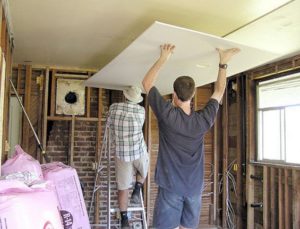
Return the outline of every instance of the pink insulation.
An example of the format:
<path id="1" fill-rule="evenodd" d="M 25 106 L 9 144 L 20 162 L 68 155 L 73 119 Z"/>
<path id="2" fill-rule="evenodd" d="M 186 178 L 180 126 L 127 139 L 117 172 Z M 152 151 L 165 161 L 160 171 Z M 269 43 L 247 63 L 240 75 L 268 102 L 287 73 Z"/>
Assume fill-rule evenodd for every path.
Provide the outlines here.
<path id="1" fill-rule="evenodd" d="M 89 220 L 80 184 L 76 170 L 71 167 L 64 164 L 60 162 L 52 162 L 54 163 L 43 164 L 42 167 L 43 175 L 45 180 L 51 181 L 54 183 L 60 207 L 60 209 L 64 226 L 65 229 L 90 229 Z"/>
<path id="2" fill-rule="evenodd" d="M 31 175 L 29 180 L 23 181 L 28 184 L 34 181 L 43 179 L 43 176 L 41 168 L 40 163 L 28 154 L 25 152 L 23 150 L 19 145 L 15 145 L 15 153 L 11 159 L 9 159 L 2 165 L 1 170 L 1 175 L 3 176 L 15 173 L 25 172 L 29 172 Z"/>
<path id="3" fill-rule="evenodd" d="M 15 180 L 0 180 L 0 228 L 3 229 L 63 229 L 61 217 L 59 213 L 57 197 L 50 182 L 41 182 L 37 185 L 29 187 L 22 182 Z"/>

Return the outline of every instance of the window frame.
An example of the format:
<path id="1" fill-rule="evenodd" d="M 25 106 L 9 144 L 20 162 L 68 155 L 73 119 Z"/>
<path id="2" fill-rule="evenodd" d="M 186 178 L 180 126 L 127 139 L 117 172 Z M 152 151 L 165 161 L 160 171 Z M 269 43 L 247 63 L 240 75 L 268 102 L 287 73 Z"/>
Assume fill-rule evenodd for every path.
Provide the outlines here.
<path id="1" fill-rule="evenodd" d="M 254 164 L 269 165 L 280 167 L 287 167 L 300 168 L 300 163 L 292 163 L 286 161 L 286 139 L 285 141 L 286 135 L 286 120 L 285 122 L 286 114 L 285 116 L 286 111 L 285 109 L 289 107 L 296 107 L 294 106 L 300 107 L 300 103 L 295 105 L 280 106 L 276 107 L 264 108 L 259 108 L 258 104 L 259 100 L 259 83 L 270 80 L 283 78 L 297 74 L 300 76 L 300 71 L 295 71 L 297 72 L 291 71 L 293 72 L 288 72 L 284 74 L 280 74 L 269 76 L 271 77 L 266 77 L 255 80 L 255 123 L 256 147 L 256 151 L 255 160 L 250 162 Z M 279 110 L 280 114 L 280 128 L 285 130 L 280 131 L 280 160 L 263 158 L 263 151 L 258 148 L 262 147 L 260 145 L 262 131 L 260 131 L 263 127 L 259 125 L 260 123 L 261 116 L 263 116 L 263 112 L 260 116 L 260 111 L 266 111 L 275 110 Z M 283 137 L 285 139 L 282 141 Z M 261 151 L 261 156 L 260 154 Z"/>

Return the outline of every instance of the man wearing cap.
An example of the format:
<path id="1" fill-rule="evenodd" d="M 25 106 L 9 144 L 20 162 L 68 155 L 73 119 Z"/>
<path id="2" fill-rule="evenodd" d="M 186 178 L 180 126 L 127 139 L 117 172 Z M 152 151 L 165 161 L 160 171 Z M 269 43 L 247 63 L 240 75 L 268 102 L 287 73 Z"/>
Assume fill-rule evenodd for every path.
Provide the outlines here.
<path id="1" fill-rule="evenodd" d="M 143 98 L 141 95 L 141 89 L 135 86 L 132 86 L 122 91 L 127 101 L 119 103 L 115 103 L 110 106 L 109 112 L 109 116 L 111 124 L 111 129 L 115 140 L 116 160 L 116 170 L 119 206 L 121 215 L 121 228 L 124 229 L 130 228 L 129 226 L 127 214 L 129 188 L 130 188 L 133 182 L 133 177 L 136 173 L 136 181 L 134 189 L 132 193 L 131 199 L 133 203 L 139 203 L 140 199 L 140 190 L 147 175 L 149 163 L 148 155 L 146 146 L 143 135 L 143 126 L 145 119 L 145 109 L 137 103 L 142 102 Z"/>

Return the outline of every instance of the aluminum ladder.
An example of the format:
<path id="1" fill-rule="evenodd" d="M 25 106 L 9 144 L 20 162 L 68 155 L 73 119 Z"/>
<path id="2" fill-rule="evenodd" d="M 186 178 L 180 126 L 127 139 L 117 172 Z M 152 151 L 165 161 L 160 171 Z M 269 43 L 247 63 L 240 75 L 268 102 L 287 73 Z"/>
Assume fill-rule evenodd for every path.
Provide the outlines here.
<path id="1" fill-rule="evenodd" d="M 91 224 L 92 227 L 96 227 L 100 226 L 105 227 L 109 229 L 113 226 L 116 228 L 121 228 L 121 224 L 117 224 L 111 225 L 111 214 L 120 212 L 118 208 L 111 208 L 111 158 L 112 138 L 112 134 L 110 130 L 110 120 L 108 116 L 106 123 L 102 144 L 101 151 L 99 155 L 98 161 L 98 165 L 96 171 L 96 175 L 95 177 L 92 198 L 89 209 L 89 218 L 91 215 L 93 206 L 95 201 L 95 197 L 96 193 L 100 190 L 101 186 L 98 182 L 98 179 L 105 168 L 107 167 L 107 224 Z M 148 229 L 146 216 L 143 198 L 142 191 L 141 189 L 140 194 L 140 206 L 129 206 L 127 211 L 132 213 L 137 212 L 141 212 L 141 218 L 133 218 L 133 221 L 142 221 L 142 229 Z M 104 166 L 102 157 L 103 153 L 107 158 L 107 166 Z M 95 208 L 99 206 L 94 206 Z"/>

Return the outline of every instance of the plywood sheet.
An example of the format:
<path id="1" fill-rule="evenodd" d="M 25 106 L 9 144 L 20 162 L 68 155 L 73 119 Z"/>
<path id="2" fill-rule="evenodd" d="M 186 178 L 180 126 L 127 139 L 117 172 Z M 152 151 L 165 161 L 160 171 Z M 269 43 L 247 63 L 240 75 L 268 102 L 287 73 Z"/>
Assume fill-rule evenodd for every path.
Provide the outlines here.
<path id="1" fill-rule="evenodd" d="M 159 22 L 155 22 L 143 33 L 124 50 L 108 64 L 85 82 L 85 86 L 113 89 L 123 89 L 125 86 L 134 85 L 142 87 L 141 82 L 146 73 L 160 55 L 160 45 L 164 43 L 171 43 L 177 45 L 174 53 L 161 71 L 157 80 L 156 85 L 162 94 L 168 94 L 173 91 L 172 86 L 174 80 L 179 76 L 184 75 L 188 75 L 194 78 L 196 86 L 204 85 L 215 81 L 217 77 L 219 57 L 216 48 L 228 48 L 237 47 L 243 50 L 233 58 L 228 67 L 228 76 L 233 75 L 266 63 L 274 59 L 279 57 L 279 54 L 239 44 L 222 38 L 199 32 Z"/>

